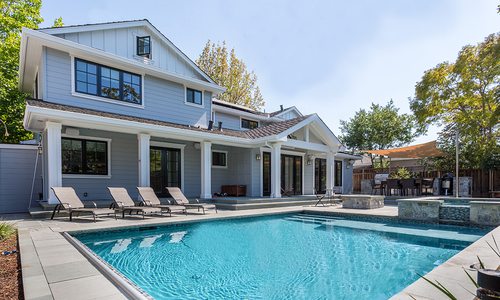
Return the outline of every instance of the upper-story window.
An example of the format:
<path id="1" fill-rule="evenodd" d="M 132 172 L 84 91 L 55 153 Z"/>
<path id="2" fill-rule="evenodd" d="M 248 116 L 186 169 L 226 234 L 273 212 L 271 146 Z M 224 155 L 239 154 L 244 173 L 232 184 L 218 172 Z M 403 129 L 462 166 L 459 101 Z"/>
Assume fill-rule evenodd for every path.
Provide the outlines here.
<path id="1" fill-rule="evenodd" d="M 151 58 L 151 41 L 150 36 L 143 36 L 141 37 L 137 37 L 137 55 L 140 56 L 144 56 L 150 58 Z"/>
<path id="2" fill-rule="evenodd" d="M 202 105 L 202 93 L 201 91 L 189 88 L 186 88 L 186 102 L 189 103 L 200 105 Z"/>
<path id="3" fill-rule="evenodd" d="M 258 122 L 256 121 L 245 119 L 242 118 L 241 121 L 241 128 L 249 129 L 253 129 L 258 127 Z"/>
<path id="4" fill-rule="evenodd" d="M 142 104 L 142 83 L 141 76 L 136 74 L 104 66 L 79 59 L 75 59 L 75 92 L 103 97 L 135 104 Z"/>

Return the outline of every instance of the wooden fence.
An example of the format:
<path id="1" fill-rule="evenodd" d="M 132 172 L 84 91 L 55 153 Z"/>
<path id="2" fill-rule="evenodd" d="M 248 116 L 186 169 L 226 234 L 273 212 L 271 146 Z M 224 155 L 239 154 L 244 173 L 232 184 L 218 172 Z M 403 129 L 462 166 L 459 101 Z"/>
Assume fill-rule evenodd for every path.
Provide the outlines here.
<path id="1" fill-rule="evenodd" d="M 500 191 L 500 170 L 484 170 L 475 169 L 471 170 L 459 170 L 460 177 L 472 177 L 472 197 L 491 197 L 492 195 L 491 191 Z M 361 193 L 361 180 L 366 179 L 373 179 L 375 174 L 384 173 L 391 173 L 386 169 L 355 169 L 353 172 L 353 193 Z M 414 171 L 409 168 L 408 169 L 417 174 L 421 178 L 431 178 L 440 177 L 446 172 L 434 171 L 420 171 L 416 170 Z"/>

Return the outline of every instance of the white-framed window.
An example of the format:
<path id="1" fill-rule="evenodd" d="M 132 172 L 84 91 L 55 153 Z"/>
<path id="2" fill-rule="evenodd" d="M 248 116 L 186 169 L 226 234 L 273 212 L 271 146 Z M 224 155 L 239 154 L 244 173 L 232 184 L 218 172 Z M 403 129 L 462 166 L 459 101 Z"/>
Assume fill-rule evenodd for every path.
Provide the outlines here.
<path id="1" fill-rule="evenodd" d="M 217 168 L 227 168 L 227 156 L 228 152 L 227 151 L 213 150 L 212 153 L 212 167 Z"/>
<path id="2" fill-rule="evenodd" d="M 62 173 L 64 177 L 111 177 L 111 150 L 110 139 L 96 138 L 92 137 L 76 136 L 62 135 L 61 141 Z"/>
<path id="3" fill-rule="evenodd" d="M 189 105 L 202 106 L 203 106 L 203 91 L 187 87 L 185 89 L 185 103 Z"/>

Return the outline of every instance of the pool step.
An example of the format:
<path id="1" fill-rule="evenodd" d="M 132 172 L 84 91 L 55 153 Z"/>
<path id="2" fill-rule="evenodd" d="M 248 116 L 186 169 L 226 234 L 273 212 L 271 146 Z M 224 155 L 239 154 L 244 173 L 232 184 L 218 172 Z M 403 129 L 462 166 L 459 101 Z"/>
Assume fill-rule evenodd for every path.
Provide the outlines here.
<path id="1" fill-rule="evenodd" d="M 391 234 L 400 234 L 408 236 L 412 236 L 416 238 L 421 237 L 425 237 L 446 240 L 454 240 L 462 242 L 473 242 L 481 236 L 479 236 L 472 234 L 459 233 L 453 230 L 428 229 L 424 227 L 416 226 L 412 226 L 411 224 L 383 222 L 371 222 L 347 219 L 345 218 L 299 214 L 285 218 L 288 219 L 287 220 L 312 224 L 319 224 L 328 227 L 341 227 L 362 230 L 368 230 Z"/>

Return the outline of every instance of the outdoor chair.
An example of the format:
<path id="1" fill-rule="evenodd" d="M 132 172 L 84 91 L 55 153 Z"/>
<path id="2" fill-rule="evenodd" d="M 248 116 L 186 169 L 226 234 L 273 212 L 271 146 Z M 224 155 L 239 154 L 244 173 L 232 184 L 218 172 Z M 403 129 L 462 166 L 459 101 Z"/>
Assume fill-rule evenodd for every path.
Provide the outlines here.
<path id="1" fill-rule="evenodd" d="M 421 194 L 424 195 L 432 195 L 433 193 L 434 178 L 425 178 L 422 180 L 421 189 Z M 430 189 L 430 193 L 429 191 Z"/>
<path id="2" fill-rule="evenodd" d="M 390 197 L 393 193 L 392 192 L 393 190 L 397 191 L 397 195 L 401 195 L 401 188 L 398 179 L 387 179 L 386 188 L 388 197 L 389 195 Z"/>
<path id="3" fill-rule="evenodd" d="M 61 208 L 69 212 L 69 218 L 71 222 L 72 220 L 73 214 L 85 213 L 89 213 L 93 215 L 94 223 L 96 220 L 96 216 L 107 215 L 114 214 L 116 220 L 116 214 L 115 210 L 111 209 L 103 208 L 97 208 L 96 202 L 92 202 L 94 206 L 93 208 L 85 208 L 83 203 L 77 195 L 72 187 L 51 187 L 56 197 L 60 203 L 56 205 L 52 214 L 51 219 L 53 219 L 57 210 L 59 214 Z"/>
<path id="4" fill-rule="evenodd" d="M 400 185 L 402 193 L 404 196 L 408 196 L 410 190 L 412 196 L 415 195 L 416 186 L 416 182 L 415 179 L 404 179 L 400 180 Z"/>
<path id="5" fill-rule="evenodd" d="M 196 203 L 190 203 L 189 201 L 178 187 L 166 187 L 166 188 L 177 205 L 181 205 L 185 207 L 187 209 L 192 208 L 194 208 L 198 209 L 198 212 L 202 209 L 204 215 L 206 209 L 215 209 L 215 210 L 217 214 L 217 209 L 216 205 L 212 204 L 208 204 L 200 203 L 198 199 L 196 199 Z"/>
<path id="6" fill-rule="evenodd" d="M 378 182 L 374 179 L 371 180 L 372 195 L 376 194 L 376 191 L 379 190 L 379 192 L 382 196 L 383 190 L 383 186 L 381 181 L 377 183 Z"/>
<path id="7" fill-rule="evenodd" d="M 294 193 L 293 188 L 291 188 L 287 190 L 286 190 L 283 188 L 281 188 L 281 195 L 284 196 L 291 197 Z"/>
<path id="8" fill-rule="evenodd" d="M 142 200 L 143 205 L 147 206 L 152 207 L 160 208 L 168 211 L 170 214 L 175 211 L 179 211 L 182 213 L 186 214 L 186 207 L 182 205 L 167 205 L 161 204 L 160 200 L 155 193 L 152 187 L 137 187 L 137 189 L 139 193 L 139 195 Z"/>
<path id="9" fill-rule="evenodd" d="M 317 203 L 313 206 L 317 207 L 320 203 L 323 207 L 327 207 L 326 206 L 325 204 L 329 202 L 331 206 L 332 205 L 333 205 L 341 203 L 341 199 L 337 197 L 335 191 L 332 189 L 326 189 L 324 194 L 320 194 L 316 193 L 316 191 L 314 188 L 314 193 L 317 199 Z"/>
<path id="10" fill-rule="evenodd" d="M 158 214 L 163 215 L 163 210 L 159 208 L 150 207 L 142 206 L 137 206 L 130 196 L 125 188 L 117 187 L 107 187 L 114 201 L 115 202 L 111 204 L 110 208 L 114 208 L 119 210 L 122 214 L 123 219 L 128 211 L 130 216 L 134 211 L 137 214 L 141 213 L 143 218 L 148 214 Z"/>

